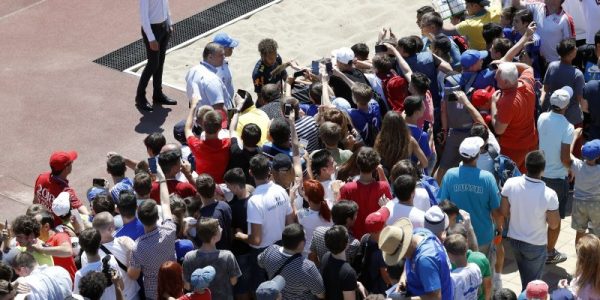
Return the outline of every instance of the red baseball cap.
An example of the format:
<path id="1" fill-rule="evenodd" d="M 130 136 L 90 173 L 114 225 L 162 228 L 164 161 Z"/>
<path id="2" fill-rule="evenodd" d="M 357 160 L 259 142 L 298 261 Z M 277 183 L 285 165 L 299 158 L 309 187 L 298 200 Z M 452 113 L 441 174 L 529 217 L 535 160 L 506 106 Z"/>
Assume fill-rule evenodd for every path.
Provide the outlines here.
<path id="1" fill-rule="evenodd" d="M 528 283 L 526 289 L 526 297 L 529 299 L 533 298 L 540 299 L 547 299 L 549 286 L 543 281 L 539 280 L 535 280 Z"/>
<path id="2" fill-rule="evenodd" d="M 75 160 L 76 160 L 78 156 L 77 152 L 73 151 L 67 151 L 69 152 L 62 151 L 58 151 L 51 154 L 50 159 L 50 166 L 52 170 L 59 171 L 63 170 L 71 163 Z"/>
<path id="3" fill-rule="evenodd" d="M 490 102 L 493 95 L 495 91 L 494 87 L 490 86 L 484 89 L 478 89 L 473 92 L 471 99 L 472 104 L 476 107 L 480 107 L 484 106 Z"/>
<path id="4" fill-rule="evenodd" d="M 373 233 L 381 231 L 385 227 L 387 219 L 389 218 L 390 213 L 387 207 L 383 206 L 379 210 L 368 215 L 365 220 L 365 228 L 368 233 Z"/>

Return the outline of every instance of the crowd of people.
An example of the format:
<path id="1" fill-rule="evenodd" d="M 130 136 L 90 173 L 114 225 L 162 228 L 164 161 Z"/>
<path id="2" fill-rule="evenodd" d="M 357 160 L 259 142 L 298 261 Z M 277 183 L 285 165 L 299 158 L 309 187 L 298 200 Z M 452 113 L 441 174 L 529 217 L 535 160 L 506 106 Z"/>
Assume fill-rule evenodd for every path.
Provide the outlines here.
<path id="1" fill-rule="evenodd" d="M 36 177 L 32 206 L 2 227 L 2 262 L 0 266 L 0 300 L 17 299 L 168 299 L 301 299 L 518 299 L 515 293 L 501 285 L 506 246 L 510 246 L 521 277 L 521 299 L 566 299 L 600 299 L 600 240 L 596 234 L 600 229 L 600 83 L 597 70 L 600 51 L 600 4 L 593 0 L 509 0 L 502 4 L 481 0 L 465 0 L 466 11 L 453 14 L 446 22 L 435 8 L 426 5 L 417 11 L 418 35 L 396 37 L 391 28 L 381 29 L 374 52 L 364 42 L 334 50 L 330 58 L 314 60 L 307 68 L 279 56 L 277 41 L 266 37 L 258 45 L 259 58 L 252 73 L 254 91 L 235 90 L 228 63 L 236 64 L 233 53 L 239 41 L 221 32 L 204 49 L 201 62 L 186 75 L 190 109 L 186 119 L 174 125 L 172 138 L 156 132 L 143 139 L 149 157 L 137 159 L 113 152 L 106 154 L 107 181 L 99 174 L 83 198 L 69 186 L 69 174 L 77 166 L 77 151 L 54 151 L 49 160 L 50 170 Z M 542 281 L 545 265 L 563 262 L 568 257 L 556 249 L 562 219 L 571 214 L 577 260 L 572 280 L 561 280 L 556 288 Z M 144 38 L 151 50 L 169 41 L 170 29 L 150 20 L 143 27 Z M 153 65 L 144 71 L 136 99 L 139 109 L 152 110 L 141 91 L 155 72 Z M 163 93 L 155 80 L 155 100 L 164 104 L 176 104 Z M 164 62 L 164 53 L 153 53 L 157 66 Z M 572 211 L 566 211 L 570 190 L 573 196 Z M 156 28 L 160 38 L 148 35 Z M 576 34 L 576 26 L 587 34 Z"/>

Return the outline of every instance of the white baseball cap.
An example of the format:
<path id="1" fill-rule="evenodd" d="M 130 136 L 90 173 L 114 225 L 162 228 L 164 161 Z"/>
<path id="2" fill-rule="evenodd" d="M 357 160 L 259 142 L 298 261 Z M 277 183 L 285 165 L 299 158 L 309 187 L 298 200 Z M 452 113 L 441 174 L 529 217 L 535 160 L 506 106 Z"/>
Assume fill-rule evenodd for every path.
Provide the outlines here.
<path id="1" fill-rule="evenodd" d="M 565 86 L 560 89 L 554 91 L 552 94 L 550 98 L 550 102 L 552 106 L 555 106 L 561 109 L 563 109 L 568 106 L 573 95 L 573 89 L 569 86 Z"/>
<path id="2" fill-rule="evenodd" d="M 354 53 L 351 48 L 345 47 L 343 47 L 336 50 L 332 51 L 332 56 L 334 56 L 338 62 L 345 64 L 349 64 L 353 61 L 355 57 Z"/>
<path id="3" fill-rule="evenodd" d="M 468 137 L 464 139 L 460 145 L 459 150 L 460 155 L 465 158 L 469 159 L 474 158 L 478 156 L 480 152 L 480 149 L 485 143 L 482 138 L 478 137 Z"/>
<path id="4" fill-rule="evenodd" d="M 67 214 L 70 210 L 70 196 L 69 192 L 61 192 L 54 200 L 52 203 L 52 210 L 55 215 L 60 217 L 61 216 L 67 215 Z"/>

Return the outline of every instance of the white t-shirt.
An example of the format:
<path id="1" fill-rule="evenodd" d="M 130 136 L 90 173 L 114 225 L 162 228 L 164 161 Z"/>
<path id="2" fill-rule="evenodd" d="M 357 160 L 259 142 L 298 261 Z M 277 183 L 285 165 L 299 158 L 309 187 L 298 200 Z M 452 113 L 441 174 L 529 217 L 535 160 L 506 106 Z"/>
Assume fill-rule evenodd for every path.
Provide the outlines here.
<path id="1" fill-rule="evenodd" d="M 305 247 L 303 253 L 304 256 L 307 257 L 310 251 L 310 247 L 312 240 L 314 231 L 317 227 L 322 226 L 329 227 L 333 225 L 329 220 L 329 222 L 324 219 L 319 215 L 319 211 L 315 211 L 308 208 L 303 209 L 297 212 L 299 223 L 304 227 L 305 237 Z"/>
<path id="2" fill-rule="evenodd" d="M 457 268 L 451 271 L 451 278 L 453 283 L 454 289 L 454 299 L 469 300 L 474 300 L 478 299 L 478 290 L 482 283 L 482 277 L 481 272 L 479 268 L 476 264 L 472 263 L 468 263 L 467 267 Z"/>
<path id="3" fill-rule="evenodd" d="M 386 204 L 386 207 L 390 210 L 390 215 L 385 225 L 390 225 L 395 223 L 398 219 L 403 218 L 409 218 L 414 228 L 424 228 L 424 222 L 425 212 L 413 206 L 409 206 L 404 204 L 399 203 L 398 199 L 394 197 L 394 199 Z"/>
<path id="4" fill-rule="evenodd" d="M 29 276 L 18 278 L 17 282 L 30 288 L 30 292 L 27 297 L 28 300 L 38 300 L 59 299 L 63 299 L 72 294 L 73 283 L 69 274 L 63 267 L 41 265 L 34 269 Z"/>
<path id="5" fill-rule="evenodd" d="M 558 210 L 558 198 L 555 191 L 547 187 L 543 181 L 522 175 L 523 176 L 510 178 L 505 183 L 501 193 L 503 197 L 507 197 L 510 204 L 510 214 L 511 216 L 509 224 L 508 237 L 535 245 L 547 245 L 547 232 L 546 211 Z"/>
<path id="6" fill-rule="evenodd" d="M 251 234 L 251 224 L 258 224 L 262 225 L 262 237 L 260 246 L 249 245 L 254 248 L 262 248 L 270 246 L 281 239 L 283 230 L 285 228 L 286 216 L 292 213 L 292 208 L 290 203 L 289 196 L 285 190 L 280 186 L 272 182 L 270 182 L 256 187 L 255 191 L 249 199 L 247 205 L 247 211 L 248 233 Z"/>
<path id="7" fill-rule="evenodd" d="M 98 272 L 102 272 L 103 266 L 102 261 L 96 261 L 98 262 L 89 263 L 76 272 L 74 282 L 74 287 L 73 292 L 79 294 L 79 283 L 84 276 L 90 272 L 94 271 Z M 103 300 L 111 300 L 115 298 L 115 289 L 114 284 L 109 287 L 105 288 L 105 289 L 100 299 Z M 114 258 L 112 255 L 109 262 L 110 268 L 118 272 L 120 277 L 123 278 L 123 275 L 128 276 L 122 272 Z"/>
<path id="8" fill-rule="evenodd" d="M 596 33 L 600 30 L 600 2 L 596 0 L 570 0 L 575 1 L 580 3 L 582 12 L 585 20 L 586 36 L 585 34 L 587 44 L 594 44 L 595 42 L 594 38 Z"/>
<path id="9" fill-rule="evenodd" d="M 324 189 L 325 195 L 325 197 L 324 197 L 330 209 L 332 208 L 336 201 L 336 200 L 334 197 L 334 195 L 333 190 L 331 186 L 332 180 L 325 180 L 327 181 L 322 181 L 320 182 Z"/>
<path id="10" fill-rule="evenodd" d="M 428 193 L 427 192 L 424 187 L 417 186 L 415 190 L 415 195 L 413 199 L 413 206 L 424 212 L 426 212 L 431 206 L 430 198 Z"/>
<path id="11" fill-rule="evenodd" d="M 568 176 L 568 171 L 563 164 L 561 160 L 561 150 L 562 144 L 570 145 L 572 143 L 574 135 L 574 126 L 566 119 L 564 115 L 550 111 L 541 114 L 538 119 L 537 124 L 539 135 L 539 149 L 544 151 L 546 162 L 543 176 L 546 178 L 563 179 Z"/>
<path id="12" fill-rule="evenodd" d="M 565 39 L 574 37 L 575 26 L 572 17 L 567 14 L 562 9 L 558 14 L 546 15 L 546 7 L 544 3 L 530 3 L 526 5 L 528 9 L 533 12 L 534 20 L 537 25 L 537 33 L 539 34 L 541 42 L 540 53 L 545 58 L 548 63 L 559 60 L 560 58 L 556 50 L 556 45 Z"/>
<path id="13" fill-rule="evenodd" d="M 128 249 L 125 245 L 129 244 L 133 246 L 134 242 L 132 239 L 126 236 L 122 236 L 114 239 L 113 241 L 102 244 L 113 254 L 113 260 L 116 259 L 115 262 L 121 273 L 124 285 L 123 295 L 125 299 L 130 300 L 134 299 L 138 299 L 138 293 L 140 288 L 137 281 L 131 279 L 117 264 L 116 260 L 118 260 L 126 266 L 128 266 L 129 253 Z M 85 252 L 81 256 L 81 263 L 83 269 L 88 263 L 87 256 Z M 99 249 L 99 254 L 101 258 L 105 257 L 106 253 L 101 249 Z"/>
<path id="14" fill-rule="evenodd" d="M 585 39 L 586 35 L 587 26 L 584 14 L 582 10 L 582 6 L 580 0 L 565 0 L 562 6 L 565 11 L 569 15 L 573 18 L 574 24 L 575 26 L 576 40 Z"/>

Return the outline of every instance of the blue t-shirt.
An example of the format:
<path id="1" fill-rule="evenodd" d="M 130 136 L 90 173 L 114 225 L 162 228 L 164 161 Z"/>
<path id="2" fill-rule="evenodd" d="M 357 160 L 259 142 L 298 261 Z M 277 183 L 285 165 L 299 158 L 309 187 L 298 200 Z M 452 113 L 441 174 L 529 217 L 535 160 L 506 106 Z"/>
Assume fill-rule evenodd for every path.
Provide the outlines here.
<path id="1" fill-rule="evenodd" d="M 117 183 L 110 189 L 110 193 L 112 198 L 115 203 L 119 203 L 119 196 L 121 191 L 127 190 L 133 192 L 134 192 L 133 185 L 133 183 L 131 179 L 125 176 L 122 180 Z"/>
<path id="2" fill-rule="evenodd" d="M 366 143 L 370 138 L 374 141 L 375 138 L 381 127 L 381 118 L 379 106 L 376 101 L 372 99 L 368 102 L 369 112 L 367 113 L 362 111 L 358 109 L 352 109 L 348 110 L 349 115 L 355 128 L 360 134 L 362 138 Z M 369 125 L 370 123 L 374 132 L 369 132 Z M 367 146 L 373 146 L 372 144 Z"/>
<path id="3" fill-rule="evenodd" d="M 470 214 L 474 230 L 477 237 L 477 242 L 481 246 L 490 244 L 493 238 L 494 232 L 494 227 L 491 215 L 492 210 L 497 209 L 500 205 L 500 201 L 499 190 L 495 178 L 490 172 L 473 167 L 463 165 L 459 167 L 452 168 L 444 175 L 438 197 L 441 200 L 448 199 Z"/>
<path id="4" fill-rule="evenodd" d="M 407 290 L 411 296 L 418 296 L 441 289 L 442 300 L 452 300 L 453 296 L 453 287 L 450 275 L 450 269 L 447 256 L 443 246 L 437 237 L 430 231 L 424 228 L 417 228 L 413 230 L 413 235 L 419 235 L 425 238 L 419 243 L 412 257 L 406 257 L 405 268 L 406 276 Z"/>
<path id="5" fill-rule="evenodd" d="M 411 132 L 412 137 L 417 141 L 421 149 L 424 153 L 427 158 L 429 158 L 432 152 L 429 146 L 429 138 L 428 133 L 422 130 L 422 129 L 415 125 L 411 124 L 407 124 Z M 414 157 L 413 155 L 412 160 L 416 162 L 417 161 L 415 155 Z"/>
<path id="6" fill-rule="evenodd" d="M 586 99 L 588 103 L 588 109 L 590 113 L 590 122 L 589 139 L 600 139 L 600 81 L 596 80 L 591 80 L 585 84 L 584 91 L 584 99 Z"/>
<path id="7" fill-rule="evenodd" d="M 308 116 L 312 116 L 314 117 L 318 112 L 318 106 L 314 104 L 300 104 L 299 106 L 302 111 Z"/>
<path id="8" fill-rule="evenodd" d="M 478 73 L 472 72 L 463 72 L 460 76 L 459 84 L 464 89 L 472 76 L 475 74 L 477 76 L 474 81 L 471 87 L 475 89 L 475 90 L 480 89 L 484 89 L 489 86 L 496 86 L 495 79 L 495 71 L 488 68 L 479 71 Z M 467 92 L 469 91 L 464 91 Z"/>
<path id="9" fill-rule="evenodd" d="M 137 217 L 134 220 L 126 224 L 124 224 L 122 228 L 115 233 L 115 237 L 127 236 L 128 237 L 135 241 L 136 239 L 144 234 L 144 227 Z"/>

